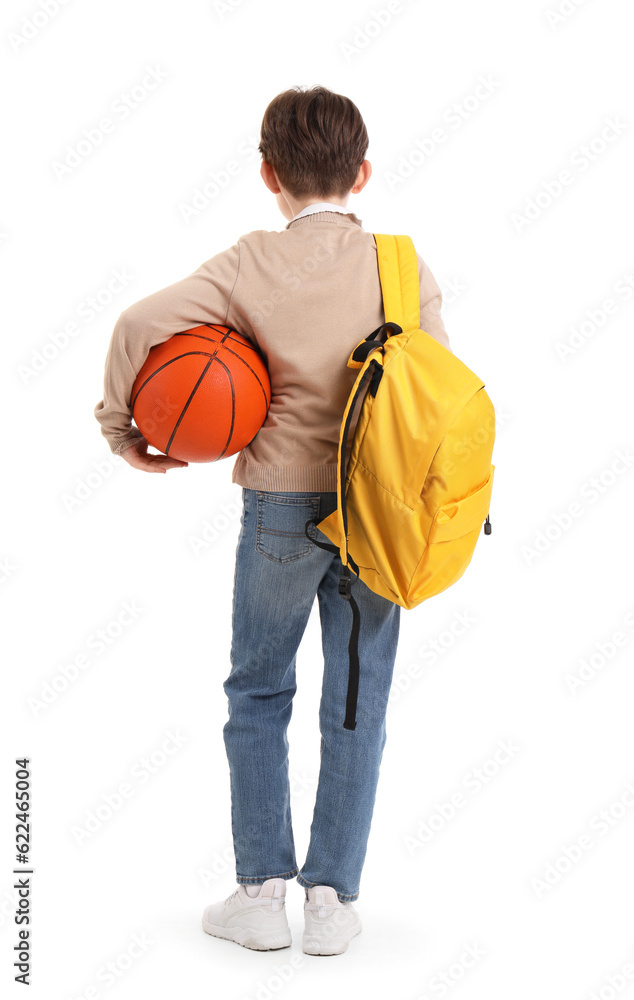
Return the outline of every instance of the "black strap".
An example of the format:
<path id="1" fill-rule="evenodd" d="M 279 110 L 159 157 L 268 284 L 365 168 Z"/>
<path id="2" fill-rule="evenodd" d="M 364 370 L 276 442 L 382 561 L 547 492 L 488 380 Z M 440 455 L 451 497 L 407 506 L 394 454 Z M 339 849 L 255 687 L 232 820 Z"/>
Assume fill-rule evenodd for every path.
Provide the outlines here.
<path id="1" fill-rule="evenodd" d="M 349 409 L 343 431 L 340 449 L 341 459 L 339 467 L 340 487 L 345 544 L 346 564 L 342 566 L 338 589 L 341 597 L 350 603 L 353 619 L 349 643 L 349 669 L 345 716 L 343 728 L 353 731 L 356 727 L 356 711 L 360 672 L 358 649 L 360 630 L 360 614 L 358 606 L 351 593 L 351 585 L 355 582 L 350 575 L 351 566 L 358 580 L 360 569 L 349 553 L 347 540 L 348 530 L 346 495 L 346 465 L 345 461 L 349 432 L 355 410 L 359 400 L 369 385 L 371 393 L 375 396 L 383 371 L 382 364 L 372 359 L 361 379 Z M 312 524 L 317 525 L 316 519 L 310 519 L 305 526 L 305 533 L 312 542 L 323 549 L 339 554 L 339 548 L 333 545 L 322 543 L 308 534 L 308 526 Z M 365 340 L 370 340 L 384 327 L 380 327 Z M 401 328 L 392 323 L 384 325 L 395 327 L 396 332 L 401 332 Z M 371 349 L 377 348 L 375 343 Z"/>
<path id="2" fill-rule="evenodd" d="M 360 673 L 358 649 L 360 630 L 360 614 L 358 606 L 351 594 L 346 597 L 341 590 L 344 574 L 341 575 L 339 585 L 339 592 L 350 604 L 353 616 L 353 622 L 349 642 L 349 671 L 346 701 L 346 710 L 343 727 L 353 731 L 356 727 L 356 711 Z M 344 566 L 344 573 L 349 573 L 348 568 Z"/>
<path id="3" fill-rule="evenodd" d="M 383 324 L 365 338 L 365 340 L 359 343 L 352 354 L 352 359 L 363 363 L 372 351 L 376 349 L 379 344 L 383 344 L 389 335 L 394 335 L 402 332 L 402 328 L 399 325 L 392 322 L 388 322 Z"/>

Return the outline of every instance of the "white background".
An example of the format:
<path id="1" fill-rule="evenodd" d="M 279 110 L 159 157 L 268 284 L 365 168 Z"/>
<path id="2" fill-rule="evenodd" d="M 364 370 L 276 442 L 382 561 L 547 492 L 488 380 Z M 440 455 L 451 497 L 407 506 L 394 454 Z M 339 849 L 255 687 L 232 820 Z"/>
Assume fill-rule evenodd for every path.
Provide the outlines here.
<path id="1" fill-rule="evenodd" d="M 242 0 L 224 5 L 205 0 L 70 0 L 48 18 L 37 3 L 10 1 L 2 9 L 2 193 L 0 262 L 3 284 L 3 466 L 0 603 L 3 621 L 2 823 L 0 881 L 0 947 L 3 982 L 13 985 L 14 759 L 33 758 L 32 995 L 53 1000 L 87 997 L 221 997 L 227 1000 L 336 996 L 580 998 L 634 995 L 632 648 L 632 329 L 634 112 L 630 5 L 624 0 L 561 4 L 497 0 L 403 3 L 378 25 L 388 4 Z M 251 229 L 282 229 L 286 223 L 242 143 L 256 139 L 265 105 L 283 88 L 319 83 L 354 99 L 368 126 L 373 178 L 349 203 L 368 231 L 408 233 L 446 293 L 443 315 L 454 353 L 482 377 L 498 414 L 490 537 L 482 536 L 468 571 L 454 587 L 403 616 L 380 784 L 357 908 L 365 927 L 344 955 L 326 960 L 301 955 L 303 888 L 286 883 L 293 948 L 260 954 L 202 934 L 201 910 L 234 890 L 228 770 L 222 735 L 228 707 L 221 686 L 228 672 L 232 585 L 241 491 L 230 479 L 234 459 L 148 476 L 112 458 L 94 417 L 111 330 L 123 308 L 183 277 Z M 317 604 L 298 654 L 298 688 L 289 732 L 297 864 L 305 858 L 319 763 L 318 705 L 322 664 Z M 165 79 L 64 177 L 53 169 L 124 93 L 141 84 L 151 66 Z M 232 158 L 242 169 L 195 219 L 185 223 L 180 207 Z M 101 655 L 90 649 L 90 636 L 116 621 L 125 601 L 143 609 Z M 77 319 L 83 302 L 105 288 L 117 268 L 132 277 L 92 321 Z M 126 781 L 134 794 L 82 840 L 76 831 Z M 34 708 L 46 689 L 81 652 L 90 662 L 48 704 Z M 73 320 L 81 331 L 34 371 L 35 357 Z M 440 127 L 446 139 L 422 157 L 414 151 Z M 136 934 L 151 943 L 139 958 L 127 957 Z M 169 733 L 180 733 L 182 746 L 160 757 Z M 409 161 L 409 177 L 390 184 L 389 175 Z M 207 522 L 217 535 L 195 554 Z M 469 967 L 462 961 L 470 944 L 482 955 Z M 110 986 L 102 976 L 109 961 L 118 972 Z M 588 679 L 572 688 L 584 660 Z M 456 127 L 454 104 L 468 111 Z M 600 139 L 609 119 L 619 128 Z M 140 762 L 155 755 L 152 775 Z"/>

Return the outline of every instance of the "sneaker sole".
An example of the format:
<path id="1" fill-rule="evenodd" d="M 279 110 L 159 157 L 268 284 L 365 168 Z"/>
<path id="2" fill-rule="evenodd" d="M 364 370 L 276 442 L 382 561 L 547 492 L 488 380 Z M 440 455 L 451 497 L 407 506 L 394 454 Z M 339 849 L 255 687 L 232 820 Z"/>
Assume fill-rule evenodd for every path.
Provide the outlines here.
<path id="1" fill-rule="evenodd" d="M 303 953 L 311 955 L 332 955 L 343 954 L 347 949 L 350 941 L 361 932 L 362 928 L 361 921 L 348 931 L 348 933 L 345 939 L 337 941 L 328 941 L 321 937 L 304 935 L 303 938 Z"/>
<path id="2" fill-rule="evenodd" d="M 203 917 L 202 924 L 203 930 L 209 935 L 232 941 L 242 946 L 255 950 L 276 950 L 288 947 L 292 944 L 290 931 L 275 934 L 260 932 L 246 928 L 231 928 L 210 924 Z"/>

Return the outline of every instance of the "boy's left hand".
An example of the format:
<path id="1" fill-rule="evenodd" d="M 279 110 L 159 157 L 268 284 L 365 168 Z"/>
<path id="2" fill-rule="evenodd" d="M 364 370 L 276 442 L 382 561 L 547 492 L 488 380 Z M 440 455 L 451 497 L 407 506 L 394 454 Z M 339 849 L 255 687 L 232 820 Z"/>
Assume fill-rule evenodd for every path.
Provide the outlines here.
<path id="1" fill-rule="evenodd" d="M 148 472 L 165 473 L 168 469 L 188 466 L 188 462 L 179 460 L 163 454 L 147 454 L 148 442 L 144 439 L 140 439 L 120 453 L 121 457 L 133 467 Z"/>

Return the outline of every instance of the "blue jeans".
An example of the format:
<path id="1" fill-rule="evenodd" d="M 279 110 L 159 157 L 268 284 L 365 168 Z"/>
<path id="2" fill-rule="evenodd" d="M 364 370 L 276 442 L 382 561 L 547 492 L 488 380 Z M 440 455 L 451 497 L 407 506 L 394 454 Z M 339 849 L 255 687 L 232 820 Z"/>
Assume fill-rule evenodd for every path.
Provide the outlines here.
<path id="1" fill-rule="evenodd" d="M 359 606 L 361 622 L 359 645 L 360 676 L 355 730 L 344 729 L 352 608 L 338 593 L 341 558 L 314 545 L 305 535 L 305 524 L 311 517 L 321 520 L 337 508 L 337 492 L 268 492 L 243 488 L 241 527 L 236 553 L 232 623 L 231 670 L 223 686 L 228 699 L 229 718 L 223 730 L 230 771 L 232 827 L 237 883 L 256 884 L 273 877 L 294 878 L 304 887 L 323 884 L 333 887 L 342 903 L 358 898 L 386 733 L 385 719 L 399 634 L 400 606 L 376 594 L 353 574 L 352 592 Z M 287 730 L 296 686 L 296 654 L 317 595 L 324 661 L 323 683 L 319 712 L 321 738 L 319 778 L 306 860 L 300 871 L 297 865 L 291 820 Z M 328 544 L 329 539 L 312 525 L 311 535 Z"/>

